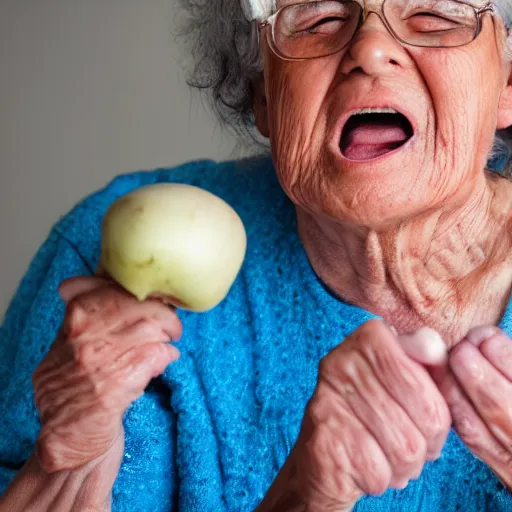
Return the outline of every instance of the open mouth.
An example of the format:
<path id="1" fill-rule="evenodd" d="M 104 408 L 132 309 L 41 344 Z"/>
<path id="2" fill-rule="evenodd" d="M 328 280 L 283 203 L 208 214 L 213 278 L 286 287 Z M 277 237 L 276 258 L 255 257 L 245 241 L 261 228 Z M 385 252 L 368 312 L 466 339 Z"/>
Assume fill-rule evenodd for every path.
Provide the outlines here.
<path id="1" fill-rule="evenodd" d="M 340 144 L 340 148 L 344 157 L 353 160 L 369 160 L 379 157 L 404 145 L 413 136 L 413 128 L 407 117 L 392 108 L 366 108 L 355 112 L 351 115 L 343 127 Z"/>

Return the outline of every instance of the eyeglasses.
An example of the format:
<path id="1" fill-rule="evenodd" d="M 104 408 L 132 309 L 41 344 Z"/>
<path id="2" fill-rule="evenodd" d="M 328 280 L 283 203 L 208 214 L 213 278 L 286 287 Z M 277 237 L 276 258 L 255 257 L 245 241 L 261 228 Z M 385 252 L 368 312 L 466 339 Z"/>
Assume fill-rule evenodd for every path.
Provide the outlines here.
<path id="1" fill-rule="evenodd" d="M 404 44 L 421 47 L 455 47 L 465 45 L 473 41 L 481 31 L 481 16 L 486 12 L 494 10 L 490 2 L 479 8 L 457 0 L 384 0 L 379 8 L 379 2 L 371 0 L 363 5 L 356 0 L 321 0 L 304 2 L 282 7 L 265 21 L 259 24 L 259 31 L 267 27 L 271 29 L 267 31 L 269 45 L 276 54 L 285 60 L 297 60 L 318 58 L 334 54 L 347 46 L 354 35 L 372 12 L 378 15 L 394 38 Z"/>

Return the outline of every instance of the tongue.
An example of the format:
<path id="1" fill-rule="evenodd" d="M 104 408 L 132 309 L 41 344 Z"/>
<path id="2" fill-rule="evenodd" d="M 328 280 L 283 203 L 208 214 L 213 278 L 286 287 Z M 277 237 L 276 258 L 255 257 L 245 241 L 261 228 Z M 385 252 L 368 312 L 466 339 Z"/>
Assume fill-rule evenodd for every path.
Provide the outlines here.
<path id="1" fill-rule="evenodd" d="M 352 117 L 348 122 L 344 130 L 341 147 L 345 157 L 355 160 L 365 160 L 375 158 L 395 149 L 402 145 L 409 137 L 404 126 L 401 116 L 395 115 L 358 115 Z"/>

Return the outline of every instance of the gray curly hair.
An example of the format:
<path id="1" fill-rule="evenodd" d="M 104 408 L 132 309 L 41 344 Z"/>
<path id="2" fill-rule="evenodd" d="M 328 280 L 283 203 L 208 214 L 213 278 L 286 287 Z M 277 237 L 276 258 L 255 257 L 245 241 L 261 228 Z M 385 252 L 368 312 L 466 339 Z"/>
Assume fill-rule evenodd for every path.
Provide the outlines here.
<path id="1" fill-rule="evenodd" d="M 193 60 L 194 65 L 190 72 L 189 85 L 206 92 L 211 106 L 223 125 L 235 131 L 238 136 L 258 140 L 254 119 L 253 104 L 253 84 L 262 71 L 256 24 L 248 20 L 240 0 L 178 0 L 187 16 L 182 34 L 187 36 L 188 51 Z M 489 156 L 489 165 L 493 170 L 512 178 L 512 129 L 496 131 L 494 143 Z M 501 17 L 509 34 L 506 47 L 506 58 L 512 61 L 512 0 L 495 0 L 493 4 L 496 11 Z"/>

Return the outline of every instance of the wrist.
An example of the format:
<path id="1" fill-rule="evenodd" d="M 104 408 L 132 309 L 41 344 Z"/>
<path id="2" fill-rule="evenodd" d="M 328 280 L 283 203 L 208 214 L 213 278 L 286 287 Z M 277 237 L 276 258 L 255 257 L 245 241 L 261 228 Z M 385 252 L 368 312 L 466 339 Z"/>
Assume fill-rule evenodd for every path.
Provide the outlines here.
<path id="1" fill-rule="evenodd" d="M 117 473 L 117 468 L 114 473 L 106 464 L 106 457 L 104 456 L 79 468 L 49 473 L 43 468 L 35 454 L 29 460 L 23 469 L 21 475 L 25 477 L 25 484 L 34 483 L 39 492 L 34 495 L 33 506 L 34 510 L 52 510 L 64 512 L 70 510 L 78 512 L 109 512 L 111 508 L 111 492 Z M 44 502 L 46 508 L 41 507 Z"/>
<path id="2" fill-rule="evenodd" d="M 350 512 L 355 504 L 344 505 L 329 499 L 323 496 L 316 496 L 316 492 L 305 492 L 304 485 L 298 477 L 299 472 L 309 470 L 306 468 L 302 468 L 295 459 L 295 450 L 293 450 L 281 469 L 265 497 L 255 512 Z"/>
<path id="3" fill-rule="evenodd" d="M 254 512 L 306 512 L 308 509 L 301 496 L 296 492 L 294 483 L 295 465 L 293 458 L 293 451 L 279 472 L 266 495 L 261 503 Z"/>
<path id="4" fill-rule="evenodd" d="M 0 512 L 111 512 L 111 492 L 118 473 L 124 448 L 123 438 L 121 435 L 108 451 L 108 452 L 83 466 L 75 469 L 56 471 L 51 473 L 46 471 L 36 455 L 32 455 L 23 467 L 0 500 Z"/>

